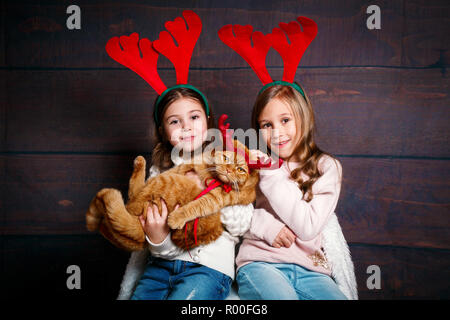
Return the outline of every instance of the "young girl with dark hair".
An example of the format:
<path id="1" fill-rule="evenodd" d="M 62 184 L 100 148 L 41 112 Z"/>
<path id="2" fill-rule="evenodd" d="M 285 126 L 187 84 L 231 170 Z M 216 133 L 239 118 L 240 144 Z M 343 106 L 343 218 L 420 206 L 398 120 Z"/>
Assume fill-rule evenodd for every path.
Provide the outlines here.
<path id="1" fill-rule="evenodd" d="M 208 300 L 212 299 L 219 300 L 227 298 L 235 275 L 235 246 L 240 236 L 244 234 L 249 227 L 253 210 L 253 205 L 224 207 L 221 211 L 221 218 L 226 229 L 220 237 L 212 243 L 196 247 L 189 252 L 176 247 L 170 238 L 170 231 L 167 225 L 167 209 L 162 202 L 162 213 L 156 206 L 150 207 L 146 215 L 141 216 L 141 221 L 150 248 L 132 254 L 122 284 L 119 299 L 142 299 L 169 299 L 182 300 L 187 299 Z M 155 113 L 155 127 L 158 141 L 152 155 L 152 165 L 150 169 L 150 178 L 176 165 L 181 164 L 185 157 L 171 157 L 172 148 L 176 146 L 185 153 L 195 153 L 198 149 L 206 146 L 206 130 L 214 125 L 212 113 L 202 97 L 195 91 L 189 88 L 177 88 L 172 90 L 161 100 Z M 193 179 L 199 180 L 196 175 L 192 175 Z"/>

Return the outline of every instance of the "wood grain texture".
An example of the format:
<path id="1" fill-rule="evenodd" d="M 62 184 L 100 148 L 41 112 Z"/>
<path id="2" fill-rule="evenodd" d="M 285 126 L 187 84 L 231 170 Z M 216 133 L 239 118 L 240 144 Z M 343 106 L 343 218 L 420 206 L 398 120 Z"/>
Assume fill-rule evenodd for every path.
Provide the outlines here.
<path id="1" fill-rule="evenodd" d="M 450 191 L 450 164 L 448 160 L 382 159 L 352 158 L 340 158 L 343 169 L 343 180 L 341 193 L 336 212 L 344 230 L 347 240 L 351 242 L 380 244 L 387 245 L 410 246 L 450 249 L 450 239 L 448 235 L 450 207 L 449 197 Z"/>
<path id="2" fill-rule="evenodd" d="M 404 1 L 404 28 L 402 40 L 402 65 L 417 66 L 429 66 L 441 68 L 450 65 L 450 35 L 449 31 L 450 27 L 450 7 L 447 1 L 443 0 L 430 2 L 425 0 L 414 0 L 412 1 Z"/>
<path id="3" fill-rule="evenodd" d="M 130 254 L 114 247 L 99 236 L 34 236 L 16 237 L 2 237 L 5 258 L 2 263 L 4 270 L 2 270 L 2 300 L 6 299 L 11 300 L 24 298 L 24 291 L 39 300 L 44 299 L 76 299 L 94 298 L 98 300 L 106 300 L 110 301 L 116 299 L 119 292 L 121 280 Z M 79 267 L 81 271 L 81 290 L 68 290 L 66 283 L 68 276 L 67 269 L 71 264 Z"/>
<path id="4" fill-rule="evenodd" d="M 350 249 L 355 267 L 355 272 L 358 286 L 359 298 L 364 300 L 395 299 L 447 299 L 450 295 L 448 283 L 445 279 L 449 279 L 450 255 L 448 250 L 425 249 L 415 248 L 375 246 L 357 245 L 350 245 Z M 381 289 L 377 289 L 369 290 L 366 283 L 369 275 L 366 268 L 371 265 L 376 265 L 380 267 L 381 275 Z"/>
<path id="5" fill-rule="evenodd" d="M 6 225 L 6 217 L 7 215 L 5 205 L 5 200 L 7 187 L 6 180 L 6 161 L 5 157 L 1 156 L 0 157 L 0 217 L 1 225 L 4 226 Z M 3 234 L 3 232 L 0 232 L 0 240 L 1 242 L 1 237 Z M 0 246 L 0 250 L 3 250 L 3 246 Z M 0 252 L 0 254 L 4 254 L 2 253 Z"/>
<path id="6" fill-rule="evenodd" d="M 6 143 L 6 135 L 7 129 L 6 131 L 7 123 L 7 114 L 6 116 L 7 106 L 8 92 L 6 76 L 8 72 L 4 70 L 0 70 L 0 152 L 1 152 L 5 151 Z"/>
<path id="7" fill-rule="evenodd" d="M 297 78 L 310 96 L 316 113 L 318 142 L 322 148 L 336 154 L 381 155 L 433 157 L 450 157 L 450 149 L 446 147 L 449 140 L 448 122 L 449 114 L 449 81 L 438 69 L 406 70 L 378 68 L 317 69 L 300 72 Z M 135 150 L 151 152 L 154 141 L 152 115 L 153 105 L 156 94 L 141 78 L 132 72 L 115 70 L 20 71 L 16 70 L 7 73 L 9 103 L 7 113 L 7 150 L 18 152 L 48 151 L 53 152 L 127 152 Z M 207 95 L 216 116 L 227 112 L 231 125 L 235 128 L 249 129 L 252 105 L 260 86 L 251 70 L 191 71 L 191 81 Z M 281 76 L 282 70 L 274 69 L 272 74 Z M 170 78 L 175 75 L 171 72 L 165 75 Z"/>
<path id="8" fill-rule="evenodd" d="M 67 30 L 65 23 L 68 16 L 64 11 L 69 4 L 62 2 L 47 4 L 26 4 L 11 2 L 6 3 L 6 32 L 8 40 L 7 59 L 10 66 L 19 67 L 79 68 L 120 67 L 105 53 L 104 46 L 109 38 L 135 32 L 154 41 L 167 21 L 175 19 L 186 8 L 195 10 L 201 18 L 204 26 L 191 63 L 192 68 L 226 68 L 247 66 L 244 61 L 221 42 L 216 33 L 225 24 L 250 24 L 263 33 L 268 33 L 281 22 L 288 22 L 303 14 L 313 19 L 319 24 L 319 33 L 302 60 L 301 66 L 397 66 L 420 67 L 434 65 L 444 56 L 444 65 L 448 65 L 448 18 L 449 8 L 444 1 L 376 1 L 382 9 L 382 30 L 367 30 L 366 21 L 369 16 L 366 11 L 368 5 L 366 1 L 358 0 L 346 1 L 345 6 L 338 2 L 320 1 L 265 1 L 250 2 L 235 1 L 225 4 L 221 1 L 190 1 L 143 4 L 139 2 L 127 3 L 120 1 L 105 3 L 91 1 L 78 3 L 82 11 L 82 29 L 77 31 Z M 271 66 L 282 66 L 282 61 L 272 49 L 266 62 Z M 171 67 L 170 62 L 162 58 L 160 67 Z"/>
<path id="9" fill-rule="evenodd" d="M 6 31 L 6 27 L 5 23 L 6 17 L 5 18 L 6 12 L 6 5 L 5 1 L 0 1 L 0 67 L 5 67 L 6 65 L 6 41 L 5 37 Z"/>
<path id="10" fill-rule="evenodd" d="M 344 177 L 342 191 L 336 212 L 349 242 L 390 245 L 443 248 L 450 249 L 450 242 L 448 236 L 450 205 L 448 198 L 450 188 L 449 161 L 397 159 L 338 158 L 343 166 Z M 85 223 L 85 213 L 91 200 L 101 188 L 112 187 L 120 190 L 125 200 L 134 157 L 140 153 L 128 156 L 88 155 L 13 155 L 3 157 L 7 168 L 5 182 L 5 221 L 1 228 L 3 234 L 87 234 Z"/>
<path id="11" fill-rule="evenodd" d="M 134 156 L 80 155 L 20 155 L 5 157 L 6 169 L 6 177 L 5 204 L 6 220 L 2 228 L 5 234 L 58 234 L 87 233 L 85 222 L 85 214 L 91 201 L 99 190 L 105 187 L 117 188 L 123 193 L 125 202 L 128 188 L 128 181 L 132 173 Z"/>

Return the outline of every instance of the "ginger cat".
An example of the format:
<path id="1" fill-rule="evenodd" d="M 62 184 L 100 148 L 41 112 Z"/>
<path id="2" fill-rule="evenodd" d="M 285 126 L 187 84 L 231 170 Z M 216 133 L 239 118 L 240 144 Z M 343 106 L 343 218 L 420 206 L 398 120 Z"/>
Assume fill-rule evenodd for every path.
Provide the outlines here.
<path id="1" fill-rule="evenodd" d="M 193 223 L 188 224 L 187 231 L 187 240 L 183 228 L 187 222 L 199 218 L 197 230 L 197 245 L 206 244 L 215 240 L 224 232 L 220 219 L 220 210 L 227 206 L 240 204 L 245 205 L 252 203 L 256 197 L 255 188 L 259 179 L 258 170 L 250 170 L 243 155 L 232 151 L 213 151 L 204 163 L 196 164 L 183 164 L 175 167 L 145 181 L 146 167 L 145 159 L 139 155 L 134 162 L 134 170 L 129 182 L 128 202 L 125 206 L 120 190 L 105 188 L 99 191 L 92 201 L 86 214 L 87 229 L 91 231 L 99 230 L 102 234 L 116 246 L 131 251 L 140 250 L 146 247 L 145 235 L 138 217 L 147 211 L 150 202 L 156 204 L 161 213 L 160 198 L 165 200 L 169 214 L 168 219 L 168 225 L 172 229 L 171 238 L 176 245 L 184 249 L 194 248 Z M 186 176 L 189 171 L 194 171 L 205 185 L 205 180 L 213 178 L 231 186 L 231 190 L 226 191 L 222 186 L 217 187 L 195 200 L 196 196 L 202 191 L 193 179 Z M 235 148 L 242 148 L 248 157 L 248 149 L 238 141 L 233 140 Z M 181 205 L 177 210 L 173 211 L 177 204 Z"/>

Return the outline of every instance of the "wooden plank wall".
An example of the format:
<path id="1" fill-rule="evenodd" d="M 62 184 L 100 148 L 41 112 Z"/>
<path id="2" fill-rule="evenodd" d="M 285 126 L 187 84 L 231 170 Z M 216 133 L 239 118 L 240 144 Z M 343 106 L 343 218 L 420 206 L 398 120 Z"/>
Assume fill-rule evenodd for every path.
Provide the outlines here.
<path id="1" fill-rule="evenodd" d="M 2 297 L 40 296 L 114 299 L 129 255 L 117 249 L 97 234 L 91 234 L 85 229 L 84 214 L 93 195 L 102 187 L 114 187 L 126 192 L 133 159 L 140 154 L 149 159 L 154 145 L 151 112 L 155 94 L 141 78 L 116 63 L 105 54 L 104 45 L 110 37 L 136 32 L 153 40 L 163 28 L 164 22 L 181 15 L 182 9 L 194 9 L 203 21 L 204 29 L 191 62 L 190 82 L 207 94 L 217 115 L 227 111 L 233 127 L 249 128 L 251 107 L 260 85 L 257 78 L 243 60 L 217 38 L 217 29 L 226 24 L 252 24 L 255 29 L 267 33 L 280 22 L 289 22 L 301 14 L 314 19 L 319 25 L 318 36 L 305 54 L 296 78 L 310 94 L 317 117 L 319 147 L 336 155 L 343 165 L 344 177 L 341 197 L 336 210 L 354 259 L 360 296 L 365 299 L 449 298 L 449 215 L 450 211 L 449 82 L 450 6 L 446 0 L 370 1 L 381 8 L 382 30 L 367 30 L 366 25 L 368 1 L 234 1 L 107 1 L 78 1 L 82 14 L 82 30 L 69 31 L 66 27 L 66 9 L 72 1 L 1 2 L 0 67 L 1 78 L 0 130 Z M 82 290 L 66 289 L 66 267 L 72 264 L 80 265 L 82 272 Z M 381 290 L 369 290 L 366 285 L 368 265 L 381 266 Z M 279 79 L 282 73 L 282 60 L 271 49 L 267 61 L 272 78 Z M 173 84 L 174 73 L 168 60 L 161 58 L 159 64 L 163 80 Z"/>

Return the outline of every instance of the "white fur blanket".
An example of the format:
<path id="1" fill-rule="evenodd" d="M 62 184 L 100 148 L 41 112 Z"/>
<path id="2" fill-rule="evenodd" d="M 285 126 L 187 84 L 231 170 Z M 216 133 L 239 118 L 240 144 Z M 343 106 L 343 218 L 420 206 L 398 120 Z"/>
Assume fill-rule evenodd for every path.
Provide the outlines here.
<path id="1" fill-rule="evenodd" d="M 349 300 L 357 300 L 358 298 L 357 286 L 353 263 L 351 257 L 350 251 L 337 218 L 336 214 L 333 213 L 322 232 L 322 245 L 327 259 L 331 264 L 332 276 L 340 289 Z"/>

